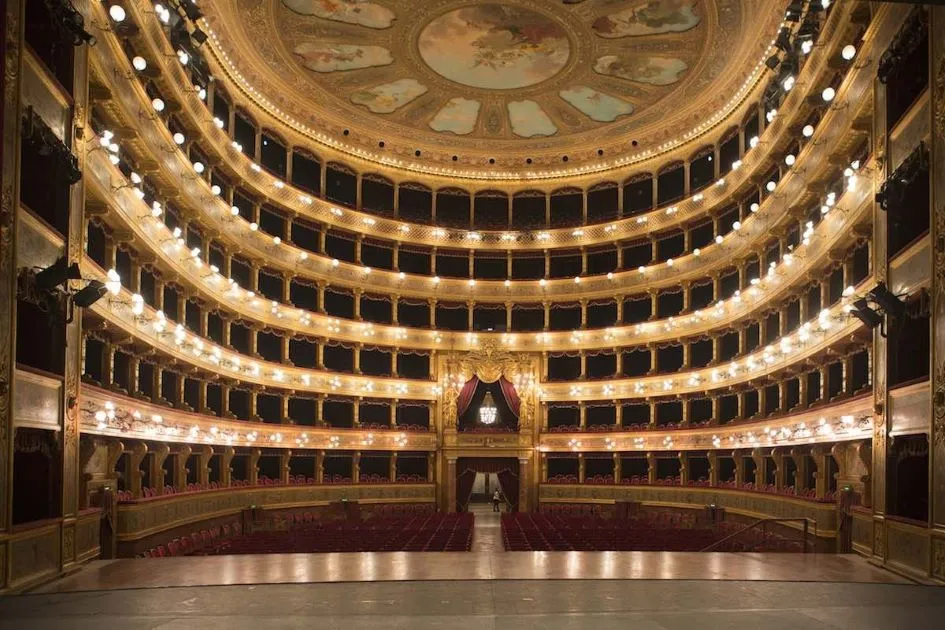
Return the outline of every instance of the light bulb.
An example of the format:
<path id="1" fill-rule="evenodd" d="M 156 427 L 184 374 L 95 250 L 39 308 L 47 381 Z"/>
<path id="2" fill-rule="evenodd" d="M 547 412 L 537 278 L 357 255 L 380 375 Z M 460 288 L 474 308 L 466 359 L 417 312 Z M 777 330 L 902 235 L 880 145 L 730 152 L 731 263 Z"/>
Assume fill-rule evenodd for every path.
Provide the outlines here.
<path id="1" fill-rule="evenodd" d="M 776 182 L 772 181 L 769 181 L 766 185 L 766 189 L 768 192 L 772 192 L 775 190 L 776 186 Z"/>
<path id="2" fill-rule="evenodd" d="M 809 54 L 812 50 L 814 45 L 812 40 L 805 40 L 801 45 L 801 50 L 804 55 Z"/>
<path id="3" fill-rule="evenodd" d="M 117 296 L 121 290 L 121 280 L 119 275 L 114 268 L 108 270 L 106 275 L 107 279 L 105 283 L 106 288 L 113 296 Z"/>
<path id="4" fill-rule="evenodd" d="M 856 48 L 853 44 L 848 44 L 842 49 L 841 54 L 842 58 L 847 61 L 852 60 L 855 56 L 857 52 Z"/>
<path id="5" fill-rule="evenodd" d="M 724 240 L 722 235 L 717 235 L 715 238 L 716 245 L 717 244 L 721 244 L 723 241 Z"/>
<path id="6" fill-rule="evenodd" d="M 116 4 L 109 7 L 109 15 L 115 22 L 119 23 L 124 21 L 126 17 L 126 13 L 123 7 Z"/>
<path id="7" fill-rule="evenodd" d="M 794 165 L 796 161 L 796 157 L 792 154 L 788 154 L 785 158 L 785 162 L 788 166 L 792 166 Z"/>
<path id="8" fill-rule="evenodd" d="M 178 145 L 183 145 L 186 139 L 184 135 L 180 132 L 177 132 L 173 134 L 173 138 L 174 142 Z"/>
<path id="9" fill-rule="evenodd" d="M 830 102 L 834 99 L 836 95 L 836 90 L 832 87 L 828 87 L 822 91 L 822 97 L 825 102 Z"/>
<path id="10" fill-rule="evenodd" d="M 221 194 L 221 189 L 219 185 L 215 184 L 211 186 L 211 190 L 212 194 L 217 195 L 217 196 Z"/>
<path id="11" fill-rule="evenodd" d="M 158 112 L 162 112 L 165 108 L 165 104 L 163 100 L 159 98 L 154 98 L 152 101 L 152 106 L 154 110 Z"/>
<path id="12" fill-rule="evenodd" d="M 231 216 L 238 216 L 240 212 L 239 208 L 236 206 L 232 206 L 230 210 Z"/>
<path id="13" fill-rule="evenodd" d="M 803 128 L 802 132 L 805 138 L 811 138 L 814 132 L 814 128 L 813 125 L 808 124 Z"/>
<path id="14" fill-rule="evenodd" d="M 751 148 L 756 148 L 760 141 L 757 136 L 755 136 L 750 139 L 749 144 Z"/>
<path id="15" fill-rule="evenodd" d="M 204 173 L 205 167 L 202 162 L 197 161 L 193 163 L 193 167 L 195 171 L 199 174 L 200 174 Z"/>
<path id="16" fill-rule="evenodd" d="M 139 56 L 135 56 L 132 61 L 132 64 L 135 69 L 139 71 L 144 71 L 147 67 L 147 61 L 143 57 Z"/>

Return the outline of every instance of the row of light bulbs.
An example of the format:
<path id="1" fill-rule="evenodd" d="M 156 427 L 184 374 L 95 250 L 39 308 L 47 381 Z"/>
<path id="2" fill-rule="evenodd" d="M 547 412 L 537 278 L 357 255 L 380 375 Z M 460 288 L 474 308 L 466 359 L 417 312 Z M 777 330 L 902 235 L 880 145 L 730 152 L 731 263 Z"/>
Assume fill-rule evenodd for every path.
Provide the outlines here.
<path id="1" fill-rule="evenodd" d="M 750 282 L 751 286 L 744 291 L 737 291 L 730 299 L 717 301 L 713 306 L 683 317 L 671 317 L 665 323 L 647 322 L 631 326 L 609 327 L 604 332 L 604 339 L 609 345 L 619 337 L 631 332 L 638 334 L 652 333 L 654 329 L 668 331 L 677 330 L 691 323 L 697 323 L 710 316 L 720 319 L 743 303 L 745 297 L 761 299 L 766 286 L 778 284 L 778 274 L 792 265 L 794 261 L 794 251 L 787 251 L 777 266 L 772 262 L 763 278 L 753 278 Z M 224 279 L 215 266 L 210 264 L 210 274 L 203 276 L 207 283 L 222 283 L 227 293 L 235 297 L 242 297 L 251 307 L 264 308 L 268 304 L 269 312 L 280 319 L 286 314 L 297 314 L 300 323 L 312 325 L 312 313 L 299 309 L 285 309 L 277 302 L 260 299 L 251 291 L 243 291 L 232 278 Z M 502 336 L 503 343 L 513 346 L 530 336 L 538 343 L 547 345 L 555 338 L 547 333 L 521 334 L 507 333 Z M 185 248 L 183 236 L 179 228 L 169 232 L 170 238 L 160 238 L 161 242 L 172 242 L 171 249 L 178 250 Z M 162 208 L 159 202 L 154 200 L 147 215 L 154 219 L 159 231 L 169 231 L 160 219 Z M 204 267 L 199 248 L 187 252 L 182 262 L 193 264 L 198 270 Z M 399 342 L 407 339 L 407 330 L 402 327 L 381 327 Z M 141 186 L 141 177 L 132 172 L 129 178 L 139 199 L 144 196 Z M 825 215 L 836 202 L 836 193 L 829 193 L 820 212 Z M 855 161 L 845 172 L 850 188 L 856 180 L 855 170 L 860 165 Z M 808 245 L 813 234 L 813 222 L 807 222 L 802 238 L 802 245 Z M 117 144 L 112 133 L 107 131 L 102 134 L 102 142 L 107 142 L 116 149 L 112 156 L 117 153 Z M 585 331 L 572 331 L 571 340 L 574 344 L 585 343 Z M 327 317 L 327 325 L 334 328 L 334 332 L 340 332 L 340 319 Z M 465 340 L 472 345 L 478 343 L 478 334 L 468 333 Z M 435 331 L 428 332 L 437 344 L 443 341 L 442 333 Z M 362 324 L 360 332 L 363 337 L 367 331 Z M 374 337 L 375 331 L 371 325 L 369 333 Z"/>
<path id="2" fill-rule="evenodd" d="M 814 443 L 828 441 L 850 439 L 872 434 L 873 416 L 842 415 L 837 417 L 822 416 L 815 422 L 800 421 L 776 428 L 766 427 L 760 430 L 754 429 L 729 432 L 723 435 L 713 434 L 709 441 L 714 449 L 731 449 Z M 593 452 L 601 444 L 606 451 L 617 451 L 674 450 L 676 446 L 673 434 L 661 435 L 656 434 L 651 437 L 606 437 L 602 439 L 589 436 L 569 439 L 566 448 L 572 452 Z M 696 436 L 695 445 L 702 445 L 701 436 Z M 539 451 L 550 452 L 550 448 L 539 446 Z"/>
<path id="3" fill-rule="evenodd" d="M 638 396 L 671 392 L 681 386 L 691 388 L 707 385 L 716 386 L 748 374 L 762 375 L 770 366 L 799 354 L 849 317 L 849 299 L 853 294 L 852 286 L 847 288 L 840 308 L 822 310 L 813 321 L 805 322 L 796 333 L 784 336 L 774 343 L 740 361 L 732 361 L 725 369 L 713 368 L 706 377 L 694 371 L 687 379 L 664 378 L 661 384 L 640 382 L 622 384 L 618 393 L 613 384 L 605 383 L 599 386 L 600 395 L 606 397 L 633 395 Z M 320 383 L 331 391 L 340 390 L 344 383 L 338 376 L 302 374 L 295 378 L 290 378 L 282 367 L 264 367 L 255 361 L 244 361 L 245 357 L 222 348 L 195 335 L 189 336 L 182 323 L 173 326 L 161 310 L 149 315 L 141 295 L 134 294 L 125 301 L 118 299 L 108 300 L 109 308 L 115 312 L 127 307 L 138 325 L 150 328 L 159 343 L 220 369 L 257 379 L 268 378 L 281 385 L 297 384 L 309 388 Z M 371 379 L 361 377 L 357 395 L 386 394 L 393 397 L 406 396 L 410 391 L 410 385 L 389 378 L 385 392 Z M 568 394 L 569 398 L 583 398 L 594 393 L 594 388 L 590 385 L 559 383 L 556 388 L 569 387 Z M 114 299 L 121 295 L 121 283 L 117 273 L 112 269 L 106 273 L 106 287 Z M 434 384 L 427 393 L 420 391 L 419 396 L 436 398 L 444 389 Z M 445 387 L 457 387 L 456 374 L 444 382 Z M 518 381 L 517 386 L 532 385 L 534 381 Z M 545 392 L 539 387 L 538 394 L 542 398 Z"/>
<path id="4" fill-rule="evenodd" d="M 171 421 L 163 415 L 117 405 L 111 401 L 105 401 L 102 405 L 90 404 L 83 408 L 84 432 L 129 434 L 147 439 L 175 441 L 179 440 L 228 446 L 239 445 L 247 446 L 324 448 L 334 450 L 345 448 L 374 447 L 393 449 L 403 449 L 409 446 L 410 440 L 407 432 L 387 432 L 376 436 L 373 432 L 360 436 L 329 435 L 323 442 L 305 432 L 290 435 L 268 429 L 220 427 L 216 425 L 207 426 Z"/>

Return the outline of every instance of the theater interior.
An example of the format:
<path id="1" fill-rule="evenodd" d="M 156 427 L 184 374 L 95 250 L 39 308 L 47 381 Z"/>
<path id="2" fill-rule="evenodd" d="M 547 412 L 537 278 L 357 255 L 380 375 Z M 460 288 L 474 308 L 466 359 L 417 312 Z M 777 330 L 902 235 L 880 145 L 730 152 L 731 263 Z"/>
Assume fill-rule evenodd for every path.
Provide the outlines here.
<path id="1" fill-rule="evenodd" d="M 934 627 L 945 611 L 945 2 L 800 0 L 6 0 L 0 9 L 3 82 L 0 194 L 0 627 L 443 628 L 869 628 Z"/>

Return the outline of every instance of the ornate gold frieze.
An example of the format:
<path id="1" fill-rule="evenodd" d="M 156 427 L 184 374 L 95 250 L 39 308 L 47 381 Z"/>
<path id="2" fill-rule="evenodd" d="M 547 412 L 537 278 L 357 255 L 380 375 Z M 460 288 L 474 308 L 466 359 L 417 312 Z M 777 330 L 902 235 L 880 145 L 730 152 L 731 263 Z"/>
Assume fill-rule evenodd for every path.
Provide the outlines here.
<path id="1" fill-rule="evenodd" d="M 80 406 L 81 429 L 83 433 L 127 439 L 137 439 L 150 441 L 207 444 L 217 446 L 250 446 L 286 449 L 431 451 L 437 448 L 437 437 L 433 431 L 398 430 L 395 426 L 389 430 L 343 429 L 286 424 L 276 425 L 257 422 L 230 420 L 158 406 L 89 386 L 83 385 Z"/>

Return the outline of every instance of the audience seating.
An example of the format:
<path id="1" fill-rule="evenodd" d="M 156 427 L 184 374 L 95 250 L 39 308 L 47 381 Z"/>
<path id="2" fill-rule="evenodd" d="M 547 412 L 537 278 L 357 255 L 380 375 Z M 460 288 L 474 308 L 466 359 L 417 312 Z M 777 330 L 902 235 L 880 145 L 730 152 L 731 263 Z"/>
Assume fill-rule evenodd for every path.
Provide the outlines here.
<path id="1" fill-rule="evenodd" d="M 381 551 L 468 551 L 471 544 L 474 516 L 469 513 L 454 514 L 435 513 L 410 517 L 377 515 L 365 521 L 342 520 L 326 522 L 308 518 L 306 514 L 293 516 L 289 531 L 267 531 L 230 539 L 224 552 L 230 554 L 345 552 Z"/>
<path id="2" fill-rule="evenodd" d="M 719 533 L 711 529 L 683 528 L 683 522 L 671 522 L 665 526 L 641 520 L 614 520 L 585 515 L 577 516 L 538 513 L 514 513 L 502 515 L 502 535 L 506 551 L 628 551 L 632 550 L 667 551 L 699 551 L 720 538 Z"/>

